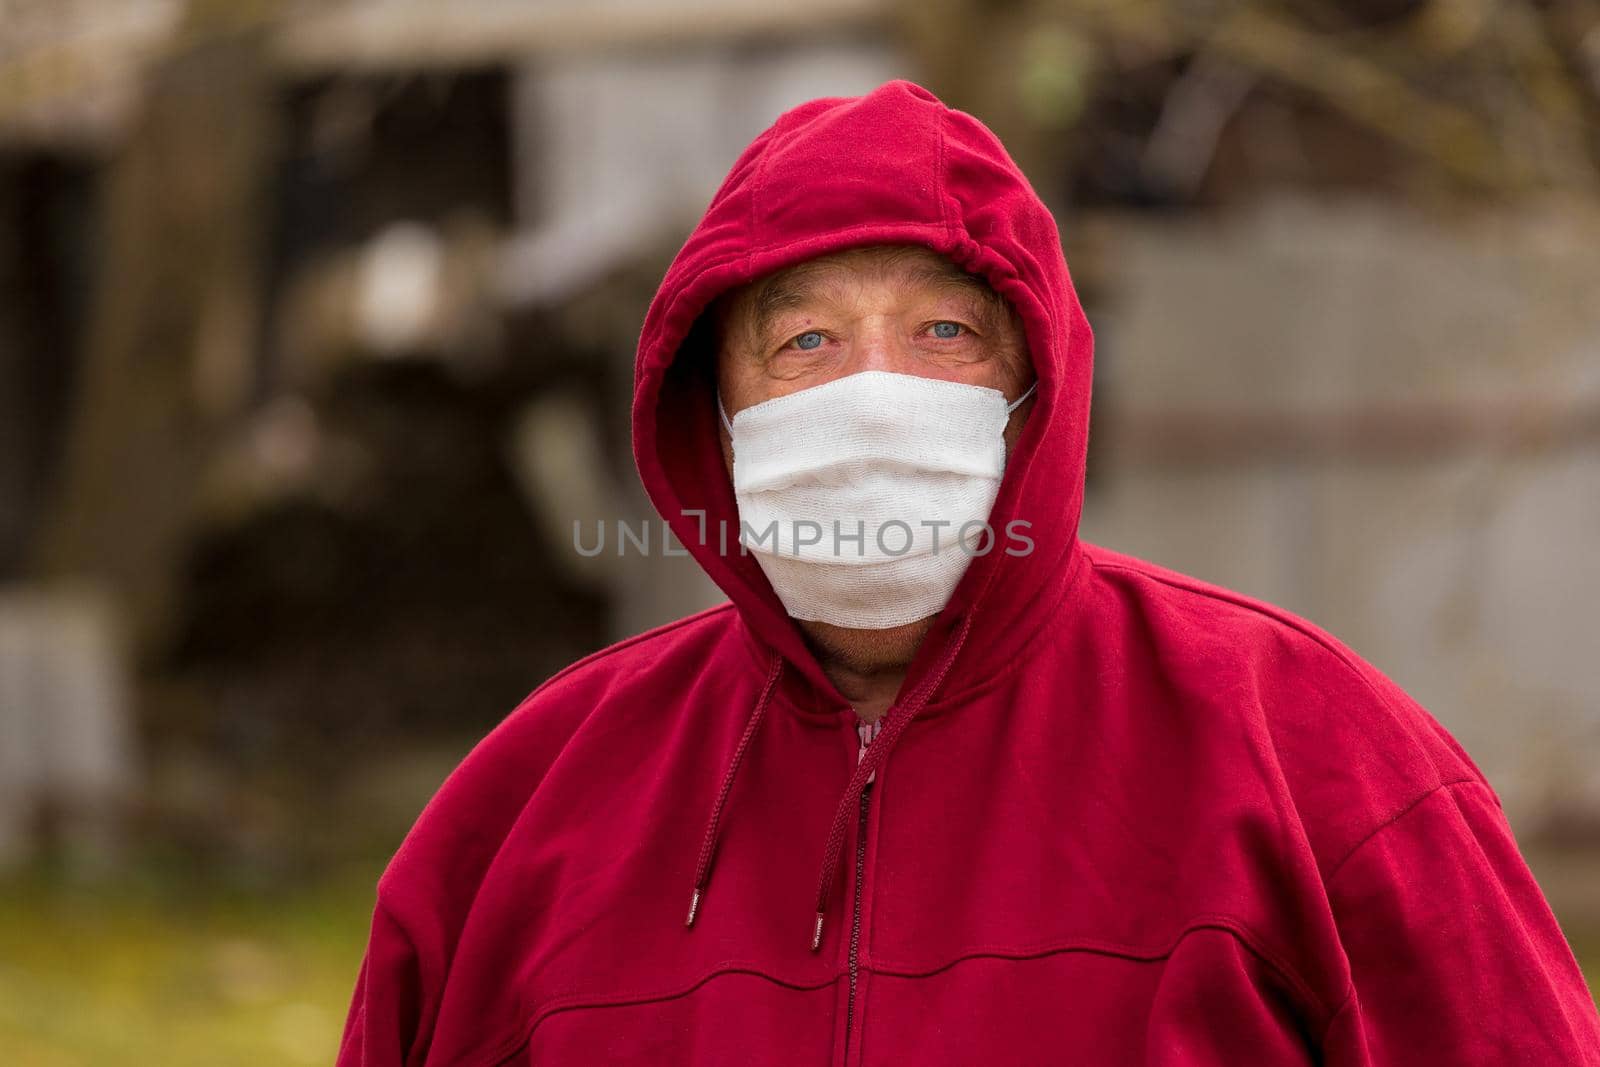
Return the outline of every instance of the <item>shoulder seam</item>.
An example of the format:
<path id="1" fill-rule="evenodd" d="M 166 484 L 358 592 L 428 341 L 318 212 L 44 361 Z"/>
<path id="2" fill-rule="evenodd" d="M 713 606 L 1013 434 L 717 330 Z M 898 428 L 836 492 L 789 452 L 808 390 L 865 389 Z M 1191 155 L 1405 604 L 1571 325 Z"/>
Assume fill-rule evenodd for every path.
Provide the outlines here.
<path id="1" fill-rule="evenodd" d="M 1166 576 L 1118 562 L 1090 560 L 1095 569 L 1118 570 L 1144 577 L 1162 584 L 1209 599 L 1229 604 L 1289 628 L 1315 643 L 1336 657 L 1366 685 L 1380 701 L 1387 706 L 1388 702 L 1381 693 L 1377 693 L 1362 673 L 1339 648 L 1333 646 L 1321 635 L 1310 630 L 1299 620 L 1283 610 L 1219 588 L 1204 588 L 1173 580 Z"/>
<path id="2" fill-rule="evenodd" d="M 1348 862 L 1364 846 L 1385 830 L 1397 823 L 1423 803 L 1441 791 L 1460 785 L 1483 785 L 1476 779 L 1471 777 L 1454 779 L 1444 782 L 1425 791 L 1385 819 L 1351 846 L 1337 862 L 1331 865 L 1323 879 L 1325 886 L 1330 885 Z"/>
<path id="3" fill-rule="evenodd" d="M 540 683 L 516 706 L 521 707 L 545 690 L 588 665 L 599 662 L 636 645 L 697 623 L 715 615 L 733 610 L 732 602 L 725 602 L 621 640 L 589 654 L 561 669 Z"/>
<path id="4" fill-rule="evenodd" d="M 1347 990 L 1336 1007 L 1330 1015 L 1317 1040 L 1319 1049 L 1326 1044 L 1328 1037 L 1339 1018 L 1355 1004 L 1356 987 L 1354 981 L 1352 980 Z"/>
<path id="5" fill-rule="evenodd" d="M 1279 975 L 1289 986 L 1322 1011 L 1321 1029 L 1326 1030 L 1337 1013 L 1337 1009 L 1330 1010 L 1321 998 L 1295 968 L 1268 948 L 1263 940 L 1257 937 L 1251 929 L 1236 921 L 1227 924 L 1224 928 L 1246 949 Z M 1183 938 L 1198 928 L 1197 924 L 1184 932 Z"/>
<path id="6" fill-rule="evenodd" d="M 1399 718 L 1394 705 L 1350 658 L 1343 649 L 1330 642 L 1327 636 L 1308 629 L 1309 621 L 1297 618 L 1287 611 L 1220 588 L 1200 588 L 1195 585 L 1172 580 L 1166 576 L 1118 562 L 1103 562 L 1090 559 L 1096 569 L 1118 570 L 1144 577 L 1161 584 L 1218 602 L 1229 604 L 1289 629 L 1314 643 L 1339 661 L 1392 717 Z M 1423 752 L 1437 779 L 1443 773 L 1431 753 Z M 1436 783 L 1430 791 L 1458 781 L 1476 781 L 1469 778 Z"/>

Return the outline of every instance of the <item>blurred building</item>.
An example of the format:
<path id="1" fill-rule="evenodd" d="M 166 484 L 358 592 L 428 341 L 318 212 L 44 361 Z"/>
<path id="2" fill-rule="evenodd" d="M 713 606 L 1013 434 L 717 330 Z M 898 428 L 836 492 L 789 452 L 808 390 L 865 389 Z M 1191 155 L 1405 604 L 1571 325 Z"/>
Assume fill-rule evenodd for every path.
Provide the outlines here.
<path id="1" fill-rule="evenodd" d="M 0 604 L 0 633 L 37 632 L 38 604 L 90 590 L 98 635 L 72 639 L 111 685 L 79 699 L 113 792 L 150 824 L 257 856 L 306 845 L 304 810 L 336 803 L 348 780 L 481 733 L 544 677 L 592 648 L 717 599 L 688 560 L 577 554 L 573 524 L 649 518 L 626 447 L 632 346 L 657 279 L 738 152 L 786 106 L 910 75 L 993 126 L 1055 209 L 1100 342 L 1086 536 L 1272 600 L 1329 628 L 1415 693 L 1485 765 L 1523 832 L 1600 843 L 1600 681 L 1590 649 L 1600 585 L 1600 432 L 1597 203 L 1600 17 L 1575 0 L 1468 7 L 1398 1 L 1213 10 L 1172 3 L 833 0 L 804 6 L 712 0 L 232 3 L 221 0 L 12 3 L 0 28 L 0 578 L 21 592 Z M 0 671 L 38 679 L 69 644 L 30 638 L 0 647 Z M 42 721 L 33 683 L 0 685 L 6 722 Z M 0 794 L 48 791 L 19 773 L 14 740 Z"/>
<path id="2" fill-rule="evenodd" d="M 1100 478 L 1085 510 L 1087 536 L 1291 608 L 1330 630 L 1401 683 L 1451 729 L 1488 774 L 1518 825 L 1592 837 L 1600 827 L 1600 663 L 1594 655 L 1600 586 L 1600 303 L 1600 220 L 1591 204 L 1547 203 L 1442 220 L 1389 200 L 1270 200 L 1225 216 L 1184 221 L 1102 220 L 1114 295 L 1097 320 L 1110 349 L 1101 392 Z"/>

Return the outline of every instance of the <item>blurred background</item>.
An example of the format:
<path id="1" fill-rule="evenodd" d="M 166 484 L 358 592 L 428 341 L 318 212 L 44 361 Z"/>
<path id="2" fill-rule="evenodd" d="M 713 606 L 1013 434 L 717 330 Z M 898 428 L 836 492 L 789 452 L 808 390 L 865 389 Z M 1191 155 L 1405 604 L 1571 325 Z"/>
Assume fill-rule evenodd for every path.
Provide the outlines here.
<path id="1" fill-rule="evenodd" d="M 374 880 L 427 797 L 465 752 L 543 678 L 589 650 L 720 599 L 686 559 L 580 557 L 572 523 L 649 514 L 629 460 L 627 409 L 634 342 L 654 286 L 739 150 L 789 105 L 910 76 L 995 129 L 1054 211 L 1099 340 L 1086 537 L 1276 602 L 1330 629 L 1424 702 L 1486 769 L 1590 978 L 1600 980 L 1600 40 L 1600 0 L 609 0 L 323 0 L 0 0 L 0 1044 L 10 1065 L 331 1063 L 366 935 Z"/>

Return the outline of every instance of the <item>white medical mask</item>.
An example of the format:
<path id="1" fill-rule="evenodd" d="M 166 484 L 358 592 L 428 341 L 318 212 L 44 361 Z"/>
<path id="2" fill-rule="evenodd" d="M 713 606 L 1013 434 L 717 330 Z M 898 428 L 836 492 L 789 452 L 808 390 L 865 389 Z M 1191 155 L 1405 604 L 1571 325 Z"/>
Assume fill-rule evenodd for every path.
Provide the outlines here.
<path id="1" fill-rule="evenodd" d="M 1010 414 L 1034 389 L 1009 405 L 997 389 L 875 370 L 854 374 L 743 409 L 730 420 L 717 402 L 732 439 L 734 490 L 740 518 L 740 541 L 754 556 L 791 617 L 851 628 L 884 629 L 927 618 L 943 608 L 974 555 L 996 550 L 996 533 L 986 526 L 1006 464 L 1004 433 Z"/>

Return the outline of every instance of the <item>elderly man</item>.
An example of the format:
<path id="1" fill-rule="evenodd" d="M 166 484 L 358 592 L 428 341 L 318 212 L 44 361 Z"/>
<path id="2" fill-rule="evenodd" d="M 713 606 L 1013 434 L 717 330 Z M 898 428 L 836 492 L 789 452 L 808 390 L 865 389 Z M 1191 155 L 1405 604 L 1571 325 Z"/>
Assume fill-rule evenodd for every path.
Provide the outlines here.
<path id="1" fill-rule="evenodd" d="M 1480 770 L 1426 711 L 1332 636 L 1283 610 L 1079 540 L 1093 339 L 1067 274 L 1053 220 L 989 130 L 912 83 L 896 80 L 861 98 L 818 99 L 785 113 L 742 154 L 664 279 L 640 335 L 634 415 L 635 459 L 657 509 L 732 602 L 604 650 L 547 681 L 472 753 L 439 791 L 385 873 L 339 1061 L 344 1064 L 854 1064 L 1335 1065 L 1600 1065 L 1600 1020 L 1574 960 Z"/>

